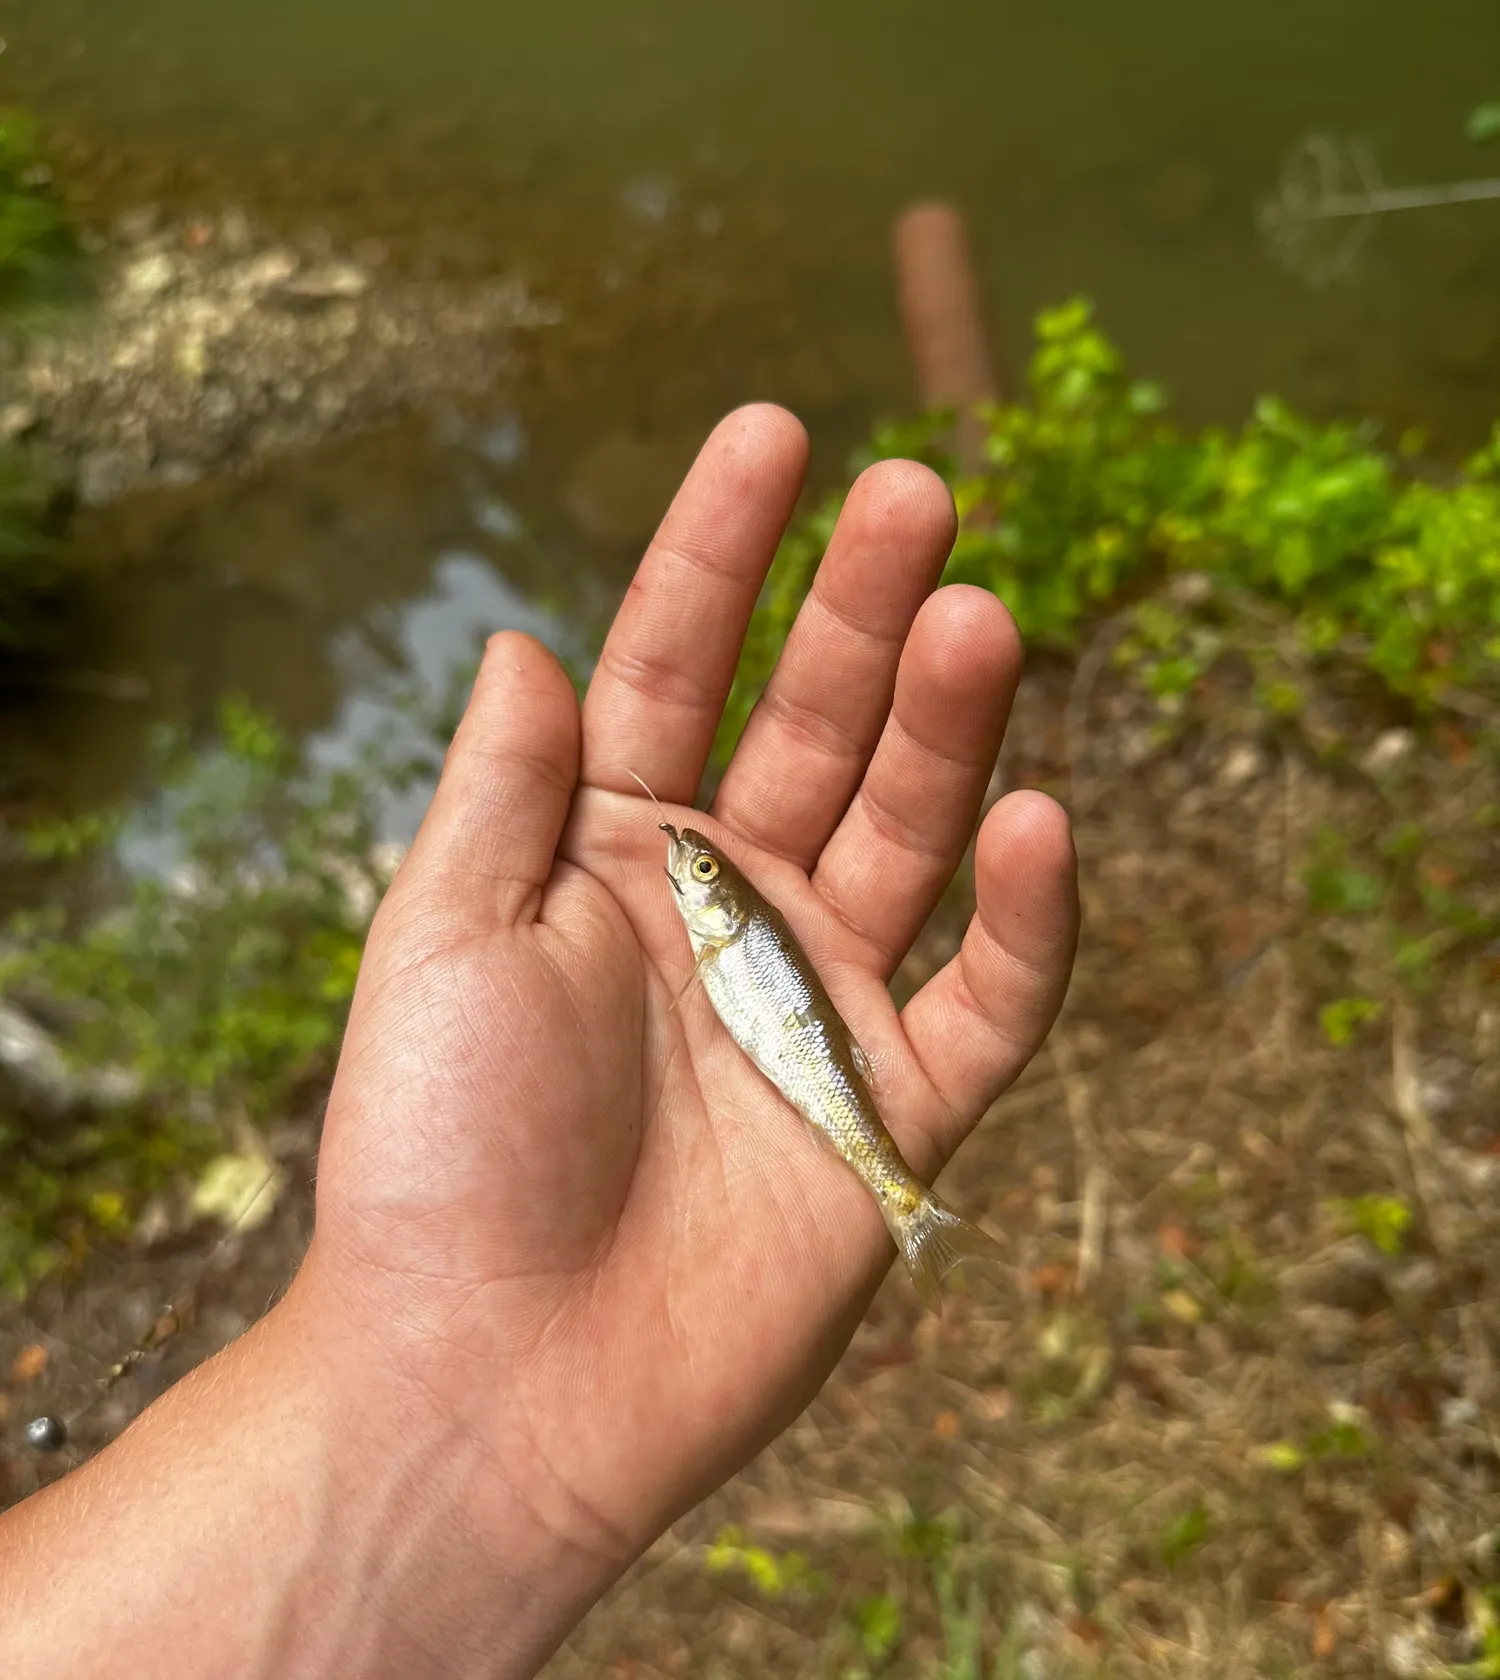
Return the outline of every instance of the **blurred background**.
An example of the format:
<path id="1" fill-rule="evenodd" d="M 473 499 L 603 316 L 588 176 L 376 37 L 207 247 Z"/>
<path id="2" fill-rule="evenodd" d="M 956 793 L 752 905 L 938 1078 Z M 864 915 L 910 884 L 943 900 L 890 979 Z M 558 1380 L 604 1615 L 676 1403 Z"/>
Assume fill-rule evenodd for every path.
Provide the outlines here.
<path id="1" fill-rule="evenodd" d="M 814 440 L 805 505 L 752 630 L 723 745 L 755 699 L 853 469 L 879 453 L 919 453 L 950 477 L 966 517 L 951 575 L 995 587 L 1023 623 L 1034 657 L 995 787 L 1043 786 L 1074 813 L 1083 867 L 1086 939 L 1063 1022 L 952 1173 L 952 1198 L 1006 1239 L 1014 1270 L 927 1323 L 895 1279 L 815 1407 L 733 1485 L 671 1533 L 554 1662 L 558 1676 L 1500 1675 L 1500 1332 L 1495 657 L 1500 651 L 1500 144 L 1500 25 L 1482 0 L 1053 6 L 818 4 L 505 7 L 476 0 L 14 0 L 0 54 L 0 1502 L 62 1472 L 275 1297 L 307 1237 L 318 1115 L 371 908 L 418 819 L 482 635 L 504 625 L 541 634 L 584 681 L 603 626 L 697 444 L 727 407 L 765 397 L 795 409 Z M 896 979 L 909 992 L 949 956 L 971 906 L 962 877 Z M 967 231 L 906 252 L 903 294 L 892 231 L 912 203 L 951 203 Z M 952 390 L 921 331 L 948 309 L 971 353 Z M 23 1433 L 38 1412 L 68 1419 L 67 1445 L 38 1454 Z M 1000 400 L 961 424 L 923 410 L 984 389 Z"/>

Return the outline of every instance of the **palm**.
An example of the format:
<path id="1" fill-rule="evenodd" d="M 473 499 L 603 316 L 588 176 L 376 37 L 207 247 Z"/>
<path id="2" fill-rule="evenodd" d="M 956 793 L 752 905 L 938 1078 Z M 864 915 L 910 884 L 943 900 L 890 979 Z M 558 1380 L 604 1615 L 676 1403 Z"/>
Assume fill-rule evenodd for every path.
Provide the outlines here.
<path id="1" fill-rule="evenodd" d="M 594 1514 L 633 1545 L 739 1462 L 807 1400 L 850 1332 L 890 1252 L 876 1209 L 733 1045 L 699 992 L 675 1001 L 692 963 L 664 876 L 658 813 L 629 778 L 642 773 L 665 799 L 693 797 L 748 609 L 795 494 L 801 447 L 783 415 L 762 409 L 731 418 L 704 450 L 613 630 L 581 720 L 562 675 L 536 645 L 506 637 L 492 649 L 429 819 L 373 934 L 328 1123 L 315 1252 L 355 1319 L 387 1354 L 422 1365 L 421 1387 L 504 1439 L 525 1407 L 545 1460 L 571 1487 L 611 1490 Z M 998 744 L 1017 665 L 1013 634 L 998 603 L 973 591 L 941 591 L 917 617 L 951 539 L 951 509 L 936 483 L 907 467 L 878 470 L 854 496 L 804 616 L 705 826 L 788 917 L 875 1065 L 882 1112 L 919 1173 L 930 1174 L 1035 1047 L 1061 997 L 1074 931 L 1067 830 L 1046 802 L 1001 803 L 977 854 L 981 910 L 963 953 L 897 1019 L 885 983 L 961 854 Z"/>

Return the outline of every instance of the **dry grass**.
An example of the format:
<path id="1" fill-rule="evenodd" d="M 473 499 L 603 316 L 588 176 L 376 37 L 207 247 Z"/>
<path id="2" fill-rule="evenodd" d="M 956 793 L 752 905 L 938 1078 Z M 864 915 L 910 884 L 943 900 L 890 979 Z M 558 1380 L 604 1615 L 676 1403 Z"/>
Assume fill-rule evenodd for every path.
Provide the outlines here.
<path id="1" fill-rule="evenodd" d="M 737 1479 L 667 1536 L 588 1621 L 548 1671 L 557 1680 L 716 1676 L 1184 1676 L 1443 1674 L 1478 1656 L 1472 1637 L 1500 1575 L 1500 1136 L 1494 1116 L 1500 1012 L 1478 989 L 1442 985 L 1335 1049 L 1317 1025 L 1331 959 L 1303 910 L 1300 863 L 1319 824 L 1368 821 L 1374 794 L 1359 774 L 1325 769 L 1300 735 L 1259 722 L 1231 684 L 1210 701 L 1212 721 L 1154 746 L 1148 707 L 1102 655 L 1041 670 L 1031 677 L 1002 772 L 1007 785 L 1045 785 L 1071 804 L 1082 862 L 1086 926 L 1074 987 L 1049 1049 L 982 1125 L 948 1182 L 949 1194 L 1007 1244 L 1009 1277 L 968 1285 L 939 1321 L 922 1317 L 904 1279 L 891 1278 L 817 1403 Z M 1401 1198 L 1414 1217 L 1397 1254 L 1343 1228 L 1328 1204 L 1365 1195 Z M 120 1312 L 80 1315 L 77 1294 L 39 1304 L 56 1343 L 99 1345 Z M 947 955 L 966 908 L 959 888 L 929 928 L 898 981 L 914 987 Z M 709 1548 L 728 1524 L 783 1562 L 779 1597 Z M 1436 756 L 1412 788 L 1430 810 L 1483 772 Z M 305 1204 L 293 1203 L 243 1299 L 265 1298 L 267 1265 L 285 1265 L 305 1226 Z M 901 1638 L 860 1647 L 872 1600 L 901 1614 Z M 38 1383 L 80 1386 L 97 1367 L 93 1353 Z M 1344 722 L 1373 741 L 1381 720 Z M 10 1326 L 1 1354 L 35 1330 Z M 807 1558 L 798 1586 L 787 1552 Z"/>

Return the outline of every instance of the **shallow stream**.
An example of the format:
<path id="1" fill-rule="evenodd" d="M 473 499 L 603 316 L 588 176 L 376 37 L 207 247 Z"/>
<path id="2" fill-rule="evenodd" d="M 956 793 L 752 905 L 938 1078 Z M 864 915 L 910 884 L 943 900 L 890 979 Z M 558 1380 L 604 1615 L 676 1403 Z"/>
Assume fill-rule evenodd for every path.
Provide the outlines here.
<path id="1" fill-rule="evenodd" d="M 968 215 L 1004 379 L 1014 388 L 1037 306 L 1086 291 L 1136 366 L 1167 383 L 1189 417 L 1234 420 L 1268 387 L 1317 413 L 1369 412 L 1394 429 L 1421 423 L 1441 451 L 1468 447 L 1500 410 L 1500 206 L 1478 205 L 1387 218 L 1345 281 L 1319 289 L 1274 262 L 1256 220 L 1290 148 L 1311 132 L 1363 138 L 1388 181 L 1405 186 L 1500 172 L 1500 162 L 1462 136 L 1465 113 L 1500 89 L 1500 21 L 1488 0 L 1281 0 L 1235 8 L 1162 0 L 1148 7 L 1081 0 L 1041 7 L 954 0 L 923 9 L 889 0 L 764 0 L 758 7 L 564 0 L 531 8 L 468 0 L 14 0 L 5 10 L 0 99 L 34 108 L 57 135 L 62 170 L 102 223 L 149 202 L 216 215 L 232 204 L 290 238 L 319 227 L 340 250 L 380 250 L 401 273 L 447 281 L 516 275 L 561 318 L 528 338 L 514 374 L 464 438 L 421 424 L 299 455 L 247 482 L 201 484 L 91 510 L 79 533 L 100 579 L 78 681 L 32 696 L 8 727 L 15 790 L 81 805 L 121 793 L 139 773 L 147 725 L 166 717 L 201 726 L 223 691 L 244 690 L 295 728 L 334 740 L 366 726 L 393 671 L 462 655 L 478 629 L 507 621 L 572 633 L 605 612 L 695 443 L 722 410 L 752 396 L 788 402 L 814 433 L 814 479 L 826 486 L 872 420 L 912 404 L 887 252 L 892 217 L 915 196 L 950 195 Z"/>

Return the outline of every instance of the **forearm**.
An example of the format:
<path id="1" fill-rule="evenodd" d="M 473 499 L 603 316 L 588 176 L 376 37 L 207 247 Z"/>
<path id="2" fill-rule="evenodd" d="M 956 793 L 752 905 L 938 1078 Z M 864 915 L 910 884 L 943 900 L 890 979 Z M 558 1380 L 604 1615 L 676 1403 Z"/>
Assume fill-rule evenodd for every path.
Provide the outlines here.
<path id="1" fill-rule="evenodd" d="M 371 1680 L 383 1676 L 483 1676 L 503 1680 L 532 1674 L 605 1582 L 596 1565 L 552 1542 L 516 1501 L 476 1511 L 466 1489 L 496 1483 L 473 1462 L 478 1451 L 461 1430 L 440 1431 L 419 1414 L 400 1420 L 355 1415 L 324 1373 L 294 1311 L 274 1316 L 164 1395 L 122 1437 L 80 1469 L 0 1518 L 0 1670 L 21 1680 L 201 1676 Z"/>

